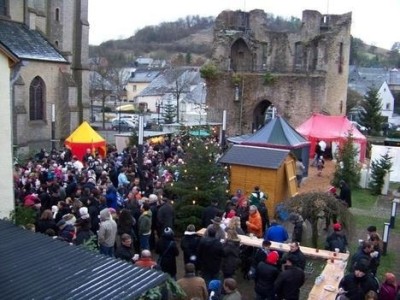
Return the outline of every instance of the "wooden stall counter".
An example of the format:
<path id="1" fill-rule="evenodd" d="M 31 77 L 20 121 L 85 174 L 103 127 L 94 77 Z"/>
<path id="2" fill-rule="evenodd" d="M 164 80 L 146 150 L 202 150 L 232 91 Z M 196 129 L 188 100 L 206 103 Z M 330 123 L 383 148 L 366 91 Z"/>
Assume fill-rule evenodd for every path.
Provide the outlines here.
<path id="1" fill-rule="evenodd" d="M 317 300 L 321 299 L 328 300 L 334 300 L 338 292 L 338 286 L 340 281 L 344 275 L 344 273 L 346 266 L 346 261 L 336 260 L 333 263 L 331 260 L 327 260 L 326 265 L 321 274 L 317 277 L 314 285 L 309 294 L 308 300 Z"/>
<path id="2" fill-rule="evenodd" d="M 320 275 L 320 283 L 318 279 L 309 294 L 308 300 L 315 300 L 319 299 L 330 300 L 334 300 L 338 291 L 338 285 L 343 276 L 349 256 L 349 253 L 337 253 L 321 249 L 317 249 L 300 245 L 300 250 L 307 256 L 324 259 L 326 261 L 326 265 Z M 244 235 L 238 235 L 240 239 L 241 244 L 256 247 L 261 247 L 263 239 L 261 239 Z M 290 248 L 288 243 L 283 243 L 271 242 L 271 249 L 288 252 Z M 198 235 L 203 236 L 205 231 L 205 227 L 197 232 Z"/>
<path id="3" fill-rule="evenodd" d="M 300 249 L 304 254 L 304 255 L 313 257 L 318 258 L 326 259 L 335 260 L 347 261 L 349 257 L 349 253 L 337 253 L 330 251 L 321 249 L 317 249 L 300 245 Z M 249 246 L 257 247 L 261 247 L 263 239 L 249 236 L 245 235 L 237 235 L 240 239 L 241 244 Z M 281 251 L 288 252 L 290 248 L 288 243 L 283 243 L 271 242 L 271 249 Z M 206 229 L 203 228 L 196 232 L 198 235 L 203 236 Z"/>

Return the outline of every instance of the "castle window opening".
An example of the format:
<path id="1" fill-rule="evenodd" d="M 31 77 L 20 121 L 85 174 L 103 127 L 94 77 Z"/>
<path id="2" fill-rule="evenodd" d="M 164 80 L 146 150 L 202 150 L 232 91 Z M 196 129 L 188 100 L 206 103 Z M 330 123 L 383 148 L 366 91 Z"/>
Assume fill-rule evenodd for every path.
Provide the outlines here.
<path id="1" fill-rule="evenodd" d="M 338 71 L 340 75 L 343 71 L 343 45 L 342 41 L 339 45 L 339 62 Z"/>
<path id="2" fill-rule="evenodd" d="M 60 10 L 61 9 L 57 8 L 55 10 L 55 21 L 59 22 L 60 20 Z"/>

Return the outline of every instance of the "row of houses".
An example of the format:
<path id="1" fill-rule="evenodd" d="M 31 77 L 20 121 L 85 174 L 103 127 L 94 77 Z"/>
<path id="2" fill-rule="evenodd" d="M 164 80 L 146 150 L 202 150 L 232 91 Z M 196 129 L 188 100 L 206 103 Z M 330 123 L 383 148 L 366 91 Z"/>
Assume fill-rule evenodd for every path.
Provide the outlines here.
<path id="1" fill-rule="evenodd" d="M 155 68 L 145 65 L 145 67 L 140 65 L 135 68 L 126 68 L 119 71 L 120 81 L 122 85 L 121 93 L 118 93 L 118 87 L 113 87 L 109 80 L 107 86 L 107 102 L 109 106 L 114 107 L 123 104 L 132 103 L 137 110 L 153 113 L 161 118 L 167 113 L 168 107 L 173 107 L 177 110 L 175 118 L 177 122 L 191 123 L 192 122 L 206 122 L 206 94 L 207 94 L 205 81 L 200 77 L 200 67 L 180 67 L 174 68 L 170 67 L 160 68 L 158 63 Z M 100 105 L 104 94 L 104 85 L 99 77 L 101 76 L 97 71 L 91 71 L 91 88 L 93 97 L 92 103 Z"/>
<path id="2" fill-rule="evenodd" d="M 205 109 L 207 90 L 205 82 L 200 75 L 200 71 L 198 67 L 185 67 L 175 68 L 167 67 L 167 63 L 162 63 L 158 60 L 139 58 L 135 63 L 135 68 L 127 68 L 122 70 L 123 78 L 123 91 L 118 101 L 110 95 L 109 103 L 122 104 L 119 102 L 127 102 L 132 103 L 137 107 L 141 107 L 150 112 L 162 115 L 164 114 L 164 107 L 171 104 L 177 107 L 177 99 L 179 99 L 180 122 L 185 122 L 206 120 L 206 109 Z M 381 115 L 387 118 L 388 122 L 396 125 L 400 125 L 400 117 L 394 113 L 395 100 L 392 92 L 400 91 L 400 71 L 397 69 L 375 68 L 367 68 L 354 66 L 350 66 L 349 74 L 348 87 L 363 96 L 366 94 L 369 88 L 373 88 L 377 89 L 381 99 Z M 350 120 L 359 121 L 358 118 L 360 107 L 358 106 L 347 113 Z M 98 76 L 97 72 L 92 72 L 93 76 Z M 156 62 L 154 66 L 153 61 Z"/>

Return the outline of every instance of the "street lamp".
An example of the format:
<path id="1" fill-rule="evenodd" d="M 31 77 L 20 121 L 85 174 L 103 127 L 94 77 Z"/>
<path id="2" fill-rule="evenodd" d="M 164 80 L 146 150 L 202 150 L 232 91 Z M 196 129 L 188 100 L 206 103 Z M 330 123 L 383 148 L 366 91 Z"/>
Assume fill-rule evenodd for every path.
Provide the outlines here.
<path id="1" fill-rule="evenodd" d="M 56 143 L 55 136 L 55 104 L 51 104 L 51 137 L 52 151 L 55 150 L 56 146 L 55 141 Z"/>
<path id="2" fill-rule="evenodd" d="M 158 126 L 160 124 L 160 120 L 161 110 L 163 108 L 162 104 L 162 100 L 158 99 L 156 101 L 157 118 L 157 122 Z"/>
<path id="3" fill-rule="evenodd" d="M 386 255 L 387 254 L 387 250 L 389 235 L 390 223 L 386 222 L 384 223 L 384 227 L 383 240 L 382 238 L 383 244 L 383 248 L 382 255 Z"/>

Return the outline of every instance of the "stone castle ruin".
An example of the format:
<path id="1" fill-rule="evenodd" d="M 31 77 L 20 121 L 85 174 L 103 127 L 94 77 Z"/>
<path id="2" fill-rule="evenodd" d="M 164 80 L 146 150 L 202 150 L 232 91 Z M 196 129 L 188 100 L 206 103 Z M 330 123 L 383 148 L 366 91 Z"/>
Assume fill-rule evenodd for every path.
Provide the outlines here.
<path id="1" fill-rule="evenodd" d="M 249 133 L 261 127 L 274 111 L 285 118 L 294 126 L 297 126 L 309 117 L 314 111 L 332 115 L 344 115 L 346 107 L 348 71 L 350 43 L 351 13 L 340 15 L 324 15 L 316 11 L 309 10 L 303 11 L 302 22 L 299 30 L 295 32 L 277 32 L 268 30 L 266 13 L 261 10 L 253 10 L 249 12 L 237 11 L 223 11 L 215 21 L 213 51 L 211 62 L 218 69 L 218 76 L 207 79 L 207 103 L 209 107 L 208 121 L 221 122 L 223 110 L 227 110 L 227 132 L 230 136 Z"/>

